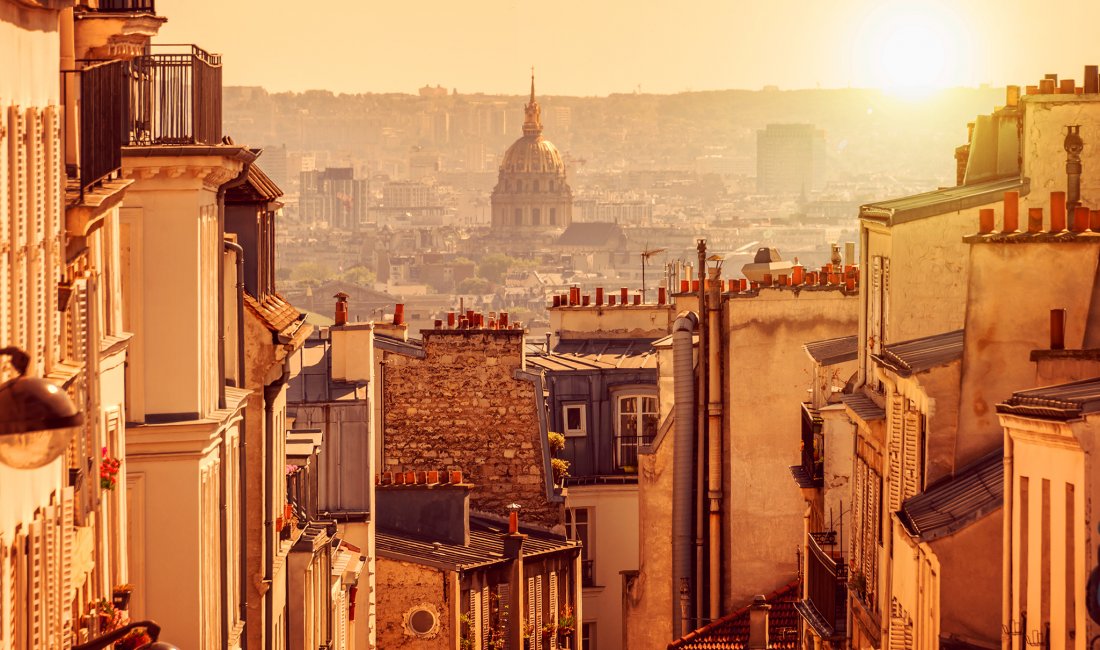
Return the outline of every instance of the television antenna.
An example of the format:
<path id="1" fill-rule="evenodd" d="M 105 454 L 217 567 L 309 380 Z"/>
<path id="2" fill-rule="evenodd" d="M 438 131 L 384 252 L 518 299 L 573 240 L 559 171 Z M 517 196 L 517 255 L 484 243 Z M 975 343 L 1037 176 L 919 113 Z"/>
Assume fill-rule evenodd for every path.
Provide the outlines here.
<path id="1" fill-rule="evenodd" d="M 645 303 L 646 298 L 645 269 L 650 257 L 667 250 L 666 248 L 661 248 L 649 249 L 647 243 L 646 249 L 641 252 L 642 289 L 642 302 Z"/>

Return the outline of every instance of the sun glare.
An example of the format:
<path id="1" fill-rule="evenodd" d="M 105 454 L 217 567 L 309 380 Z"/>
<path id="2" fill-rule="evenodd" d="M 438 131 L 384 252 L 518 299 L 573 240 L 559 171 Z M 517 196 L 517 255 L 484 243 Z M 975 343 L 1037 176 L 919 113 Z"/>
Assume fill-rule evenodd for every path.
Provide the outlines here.
<path id="1" fill-rule="evenodd" d="M 862 71 L 862 77 L 870 84 L 893 94 L 908 97 L 922 97 L 949 86 L 963 83 L 959 47 L 964 40 L 955 16 L 945 8 L 930 3 L 917 6 L 886 3 L 867 16 L 857 46 L 856 60 Z"/>

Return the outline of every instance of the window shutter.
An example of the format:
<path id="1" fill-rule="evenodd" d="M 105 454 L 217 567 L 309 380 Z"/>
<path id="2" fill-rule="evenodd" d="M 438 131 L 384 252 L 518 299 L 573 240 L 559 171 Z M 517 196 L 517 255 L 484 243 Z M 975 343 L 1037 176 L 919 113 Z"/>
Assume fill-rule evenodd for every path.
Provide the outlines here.
<path id="1" fill-rule="evenodd" d="M 44 608 L 45 572 L 43 546 L 43 523 L 40 514 L 35 519 L 30 528 L 28 561 L 30 578 L 29 582 L 30 592 L 28 618 L 29 636 L 32 648 L 41 648 L 45 643 L 45 636 L 44 631 L 45 623 Z"/>
<path id="2" fill-rule="evenodd" d="M 61 251 L 63 224 L 63 200 L 65 188 L 64 162 L 61 150 L 61 123 L 58 106 L 48 106 L 43 113 L 43 148 L 46 209 L 47 219 L 45 224 L 43 254 L 43 276 L 46 288 L 41 301 L 46 342 L 44 359 L 51 365 L 57 361 L 55 356 L 60 318 L 57 309 L 57 294 L 54 288 L 61 272 Z"/>
<path id="3" fill-rule="evenodd" d="M 536 650 L 542 650 L 543 604 L 543 578 L 541 574 L 536 577 L 535 583 L 536 587 L 535 598 L 535 622 L 534 620 L 535 642 L 534 646 Z"/>
<path id="4" fill-rule="evenodd" d="M 28 319 L 28 336 L 40 373 L 49 370 L 45 365 L 47 344 L 45 323 L 47 302 L 46 293 L 45 242 L 47 198 L 42 120 L 43 116 L 37 108 L 29 108 L 26 115 L 28 156 L 27 167 L 30 173 L 28 181 L 28 200 L 32 222 L 28 237 L 28 253 L 30 289 Z"/>
<path id="5" fill-rule="evenodd" d="M 863 490 L 864 474 L 864 466 L 862 461 L 857 457 L 854 464 L 853 481 L 851 492 L 851 520 L 849 524 L 850 548 L 849 555 L 854 566 L 860 570 L 862 553 L 862 532 L 863 508 L 865 507 Z"/>
<path id="6" fill-rule="evenodd" d="M 488 587 L 483 587 L 481 591 L 481 617 L 480 640 L 482 648 L 488 648 L 488 644 L 492 626 L 490 614 L 490 593 Z"/>
<path id="7" fill-rule="evenodd" d="M 558 601 L 558 577 L 556 572 L 551 572 L 549 576 L 549 613 L 550 619 L 556 629 L 558 621 L 559 606 Z M 558 634 L 553 634 L 550 638 L 550 650 L 557 650 L 558 646 L 557 642 Z"/>
<path id="8" fill-rule="evenodd" d="M 921 492 L 922 476 L 922 465 L 921 458 L 923 451 L 921 443 L 922 432 L 920 412 L 913 410 L 907 410 L 904 415 L 904 443 L 903 454 L 904 458 L 903 481 L 903 499 L 907 499 Z"/>
<path id="9" fill-rule="evenodd" d="M 74 517 L 74 489 L 70 486 L 63 489 L 61 507 L 61 556 L 62 560 L 61 573 L 61 620 L 62 649 L 69 649 L 72 645 L 72 607 L 73 593 L 72 562 L 75 538 Z"/>
<path id="10" fill-rule="evenodd" d="M 481 591 L 472 589 L 469 592 L 469 599 L 467 615 L 469 622 L 467 632 L 471 650 L 481 650 L 481 643 L 482 639 L 481 630 L 481 605 L 480 607 Z"/>
<path id="11" fill-rule="evenodd" d="M 887 344 L 889 322 L 890 304 L 890 258 L 882 257 L 882 287 L 881 324 L 879 333 L 879 337 L 881 345 Z"/>
<path id="12" fill-rule="evenodd" d="M 8 548 L 4 539 L 0 536 L 0 648 L 10 648 L 10 631 L 7 626 L 8 620 L 6 613 L 13 608 L 13 604 L 9 600 L 10 592 L 9 585 L 11 581 Z"/>
<path id="13" fill-rule="evenodd" d="M 862 569 L 867 581 L 868 593 L 871 589 L 872 582 L 873 562 L 872 557 L 875 551 L 874 538 L 874 532 L 876 517 L 873 482 L 874 474 L 865 464 L 864 498 L 866 504 L 865 508 L 863 532 L 864 541 L 863 564 Z"/>
<path id="14" fill-rule="evenodd" d="M 11 549 L 11 572 L 12 580 L 9 587 L 12 606 L 9 616 L 12 642 L 13 648 L 25 648 L 28 643 L 28 620 L 23 609 L 27 606 L 29 599 L 28 583 L 29 579 L 28 562 L 28 539 L 26 534 L 17 534 Z"/>
<path id="15" fill-rule="evenodd" d="M 10 141 L 9 137 L 8 120 L 0 115 L 0 341 L 14 341 L 11 332 L 12 304 L 11 290 L 12 258 L 14 245 L 12 231 L 14 226 L 11 207 L 9 203 L 9 184 L 11 180 L 8 151 Z M 0 634 L 4 624 L 0 623 Z"/>
<path id="16" fill-rule="evenodd" d="M 528 578 L 527 611 L 527 617 L 524 623 L 524 629 L 528 626 L 534 626 L 535 622 L 535 581 L 533 577 Z M 537 631 L 532 627 L 533 630 L 531 636 L 534 637 Z M 534 645 L 532 642 L 532 648 Z"/>
<path id="17" fill-rule="evenodd" d="M 905 399 L 899 395 L 892 394 L 889 401 L 888 456 L 889 467 L 888 472 L 888 504 L 889 512 L 893 513 L 899 510 L 902 496 L 903 459 Z"/>
<path id="18" fill-rule="evenodd" d="M 26 312 L 27 222 L 26 189 L 28 176 L 27 169 L 24 116 L 18 107 L 12 106 L 9 110 L 9 183 L 10 191 L 9 202 L 12 228 L 11 251 L 11 328 L 9 340 L 17 344 L 27 345 L 26 330 Z"/>

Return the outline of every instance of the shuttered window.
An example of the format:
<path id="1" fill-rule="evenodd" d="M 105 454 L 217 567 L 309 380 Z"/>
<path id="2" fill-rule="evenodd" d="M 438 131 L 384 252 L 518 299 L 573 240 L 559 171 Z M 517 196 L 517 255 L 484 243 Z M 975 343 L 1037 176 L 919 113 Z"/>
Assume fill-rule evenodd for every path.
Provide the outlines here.
<path id="1" fill-rule="evenodd" d="M 490 612 L 490 592 L 488 586 L 481 589 L 481 631 L 480 640 L 482 647 L 488 648 L 492 626 Z"/>
<path id="2" fill-rule="evenodd" d="M 558 600 L 558 575 L 554 572 L 549 573 L 549 616 L 555 630 L 557 629 L 559 607 Z M 557 650 L 558 646 L 557 639 L 558 635 L 556 633 L 551 635 L 549 645 L 551 650 Z"/>
<path id="3" fill-rule="evenodd" d="M 530 629 L 530 636 L 533 638 L 537 636 L 538 631 L 535 627 L 535 581 L 533 577 L 528 578 L 527 592 L 527 618 L 524 624 L 526 628 Z M 530 645 L 534 648 L 534 642 Z"/>
<path id="4" fill-rule="evenodd" d="M 888 509 L 892 514 L 900 509 L 903 498 L 902 492 L 903 458 L 905 398 L 896 394 L 892 394 L 889 401 L 888 456 L 889 467 L 888 472 Z"/>

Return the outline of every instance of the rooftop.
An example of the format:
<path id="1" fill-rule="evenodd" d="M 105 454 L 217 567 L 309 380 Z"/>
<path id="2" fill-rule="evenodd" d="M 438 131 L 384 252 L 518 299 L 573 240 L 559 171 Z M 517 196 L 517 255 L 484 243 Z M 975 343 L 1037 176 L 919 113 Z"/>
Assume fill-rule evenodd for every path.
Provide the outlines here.
<path id="1" fill-rule="evenodd" d="M 575 339 L 561 341 L 550 354 L 543 353 L 527 357 L 527 363 L 549 371 L 587 371 L 611 369 L 656 369 L 656 356 L 652 345 L 653 339 Z"/>
<path id="2" fill-rule="evenodd" d="M 901 376 L 906 377 L 938 366 L 947 364 L 962 357 L 963 352 L 964 334 L 963 329 L 892 344 L 885 345 L 881 355 L 872 355 L 876 363 L 889 369 Z"/>
<path id="3" fill-rule="evenodd" d="M 858 335 L 852 335 L 843 337 L 821 340 L 808 343 L 803 346 L 812 359 L 822 366 L 827 366 L 857 359 L 858 352 Z"/>
<path id="4" fill-rule="evenodd" d="M 572 222 L 564 231 L 554 244 L 561 246 L 601 247 L 625 238 L 622 228 L 618 224 L 611 222 Z"/>
<path id="5" fill-rule="evenodd" d="M 939 482 L 903 502 L 899 515 L 900 520 L 910 534 L 924 541 L 929 541 L 952 534 L 1000 508 L 1003 502 L 1004 481 L 1003 452 L 998 448 L 982 458 L 957 472 L 955 476 Z"/>
<path id="6" fill-rule="evenodd" d="M 506 561 L 504 553 L 504 537 L 508 529 L 507 522 L 485 514 L 470 514 L 470 542 L 467 546 L 438 542 L 423 541 L 410 536 L 381 529 L 377 530 L 376 549 L 380 557 L 411 562 L 445 569 L 462 571 L 502 564 Z M 530 558 L 546 554 L 580 548 L 563 537 L 538 528 L 521 526 L 519 531 L 527 536 L 523 545 L 523 558 Z"/>
<path id="7" fill-rule="evenodd" d="M 1100 377 L 1063 384 L 1037 388 L 1016 392 L 1004 403 L 997 405 L 997 412 L 1002 413 L 1065 421 L 1078 419 L 1087 414 L 1100 411 Z"/>
<path id="8" fill-rule="evenodd" d="M 951 187 L 865 205 L 860 208 L 860 217 L 886 221 L 893 225 L 989 204 L 1001 200 L 1006 191 L 1018 191 L 1022 197 L 1030 191 L 1030 182 L 1027 178 L 1013 177 Z"/>
<path id="9" fill-rule="evenodd" d="M 750 605 L 747 605 L 700 628 L 669 644 L 667 650 L 746 650 L 748 646 Z M 799 646 L 799 629 L 801 620 L 795 606 L 801 595 L 801 583 L 796 580 L 764 597 L 771 607 L 769 614 L 769 649 L 796 650 Z"/>
<path id="10" fill-rule="evenodd" d="M 848 410 L 865 422 L 877 421 L 885 419 L 885 410 L 864 394 L 860 393 L 841 395 L 841 400 Z"/>

